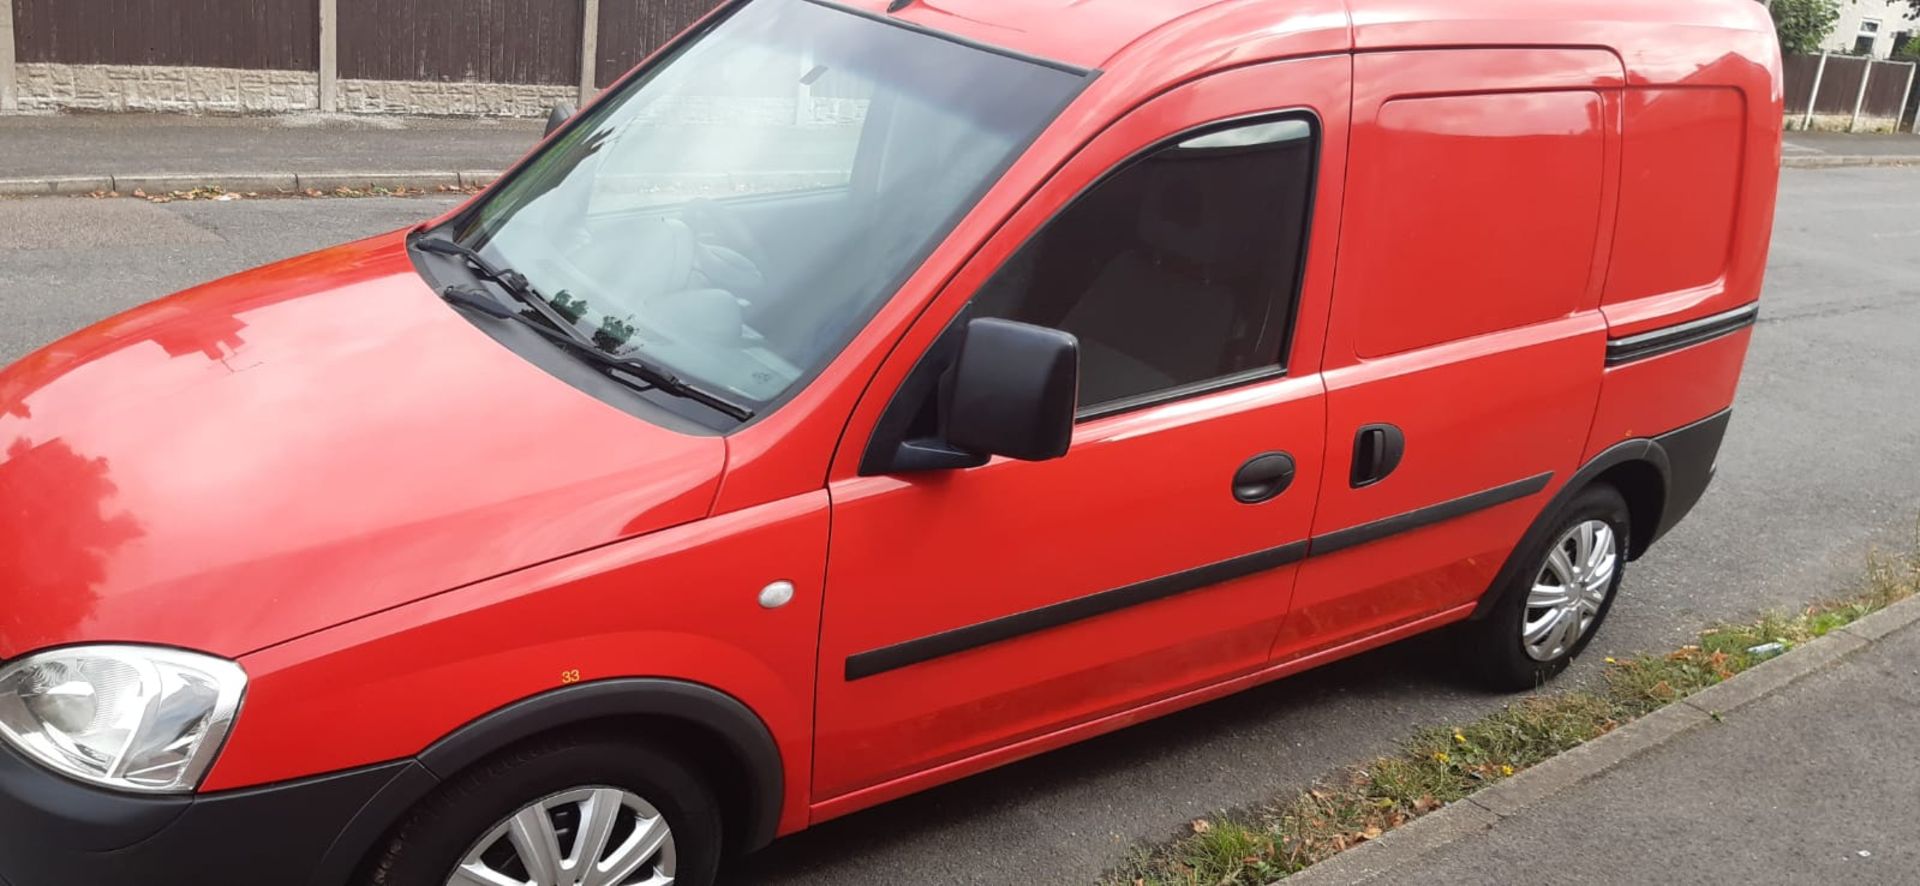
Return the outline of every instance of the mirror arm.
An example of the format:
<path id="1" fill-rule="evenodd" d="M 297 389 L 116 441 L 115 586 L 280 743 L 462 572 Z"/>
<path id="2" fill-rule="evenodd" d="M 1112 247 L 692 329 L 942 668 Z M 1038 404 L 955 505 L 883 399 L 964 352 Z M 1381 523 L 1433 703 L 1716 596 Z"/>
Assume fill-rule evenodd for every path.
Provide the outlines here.
<path id="1" fill-rule="evenodd" d="M 982 466 L 989 462 L 990 457 L 961 450 L 942 440 L 931 438 L 919 438 L 902 441 L 897 448 L 887 473 L 905 473 L 964 469 Z"/>
<path id="2" fill-rule="evenodd" d="M 562 127 L 577 111 L 571 103 L 562 103 L 557 105 L 550 107 L 545 126 L 544 136 L 549 136 Z"/>

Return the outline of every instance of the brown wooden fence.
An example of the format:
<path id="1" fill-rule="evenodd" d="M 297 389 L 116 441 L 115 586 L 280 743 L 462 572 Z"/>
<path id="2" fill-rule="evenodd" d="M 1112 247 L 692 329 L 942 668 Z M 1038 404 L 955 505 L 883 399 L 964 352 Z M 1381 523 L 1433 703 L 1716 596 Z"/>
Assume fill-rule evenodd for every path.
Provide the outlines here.
<path id="1" fill-rule="evenodd" d="M 1878 118 L 1899 117 L 1905 109 L 1903 104 L 1909 97 L 1910 77 L 1916 69 L 1909 64 L 1881 61 L 1874 64 L 1864 97 L 1863 114 Z"/>
<path id="2" fill-rule="evenodd" d="M 13 0 L 17 62 L 56 62 L 78 64 L 173 65 L 259 69 L 314 70 L 318 60 L 318 25 L 312 0 Z"/>
<path id="3" fill-rule="evenodd" d="M 1823 58 L 1817 55 L 1789 55 L 1784 57 L 1785 101 L 1786 111 L 1789 115 L 1804 114 L 1810 101 Z"/>
<path id="4" fill-rule="evenodd" d="M 376 80 L 464 81 L 519 84 L 567 84 L 580 82 L 579 54 L 582 37 L 582 4 L 555 0 L 339 0 L 339 77 Z"/>
<path id="5" fill-rule="evenodd" d="M 566 86 L 586 91 L 609 84 L 714 7 L 721 0 L 0 0 L 13 14 L 16 60 L 23 65 L 109 65 L 151 68 L 140 76 L 87 81 L 107 90 L 124 80 L 175 83 L 165 106 L 192 105 L 198 92 L 208 89 L 244 89 L 261 79 L 235 80 L 223 70 L 274 71 L 280 109 L 348 107 L 347 90 L 363 98 L 351 107 L 403 110 L 408 98 L 436 95 L 407 85 L 421 82 L 505 85 L 547 101 Z M 59 83 L 73 83 L 72 75 L 48 69 L 22 75 L 20 90 L 39 89 L 34 107 L 60 107 Z M 135 107 L 138 101 L 93 95 L 75 107 Z M 250 107 L 247 95 L 206 99 L 207 107 Z M 8 78 L 0 76 L 0 108 L 13 105 Z M 528 103 L 508 100 L 514 112 L 528 112 Z"/>
<path id="6" fill-rule="evenodd" d="M 1920 97 L 1920 81 L 1914 63 L 1901 61 L 1876 61 L 1864 57 L 1799 55 L 1785 58 L 1785 108 L 1789 121 L 1800 125 L 1821 117 L 1824 123 L 1850 128 L 1859 125 L 1910 127 L 1916 97 Z"/>
<path id="7" fill-rule="evenodd" d="M 649 54 L 712 9 L 718 0 L 601 0 L 595 77 L 597 86 L 606 86 L 616 80 Z"/>

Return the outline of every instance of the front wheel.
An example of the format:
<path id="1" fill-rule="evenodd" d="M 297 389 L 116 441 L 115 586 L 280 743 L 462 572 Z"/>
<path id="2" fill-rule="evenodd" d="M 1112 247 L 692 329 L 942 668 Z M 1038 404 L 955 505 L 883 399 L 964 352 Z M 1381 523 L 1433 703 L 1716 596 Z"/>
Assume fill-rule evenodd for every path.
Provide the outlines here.
<path id="1" fill-rule="evenodd" d="M 1631 516 L 1624 498 L 1610 485 L 1595 485 L 1579 493 L 1562 511 L 1553 531 L 1521 554 L 1529 565 L 1504 586 L 1493 591 L 1499 595 L 1488 615 L 1468 632 L 1469 650 L 1486 680 L 1497 689 L 1517 691 L 1535 688 L 1559 673 L 1585 648 L 1605 618 L 1624 575 Z"/>
<path id="2" fill-rule="evenodd" d="M 369 874 L 368 886 L 710 886 L 716 874 L 721 850 L 721 819 L 711 794 L 680 761 L 646 747 L 611 739 L 563 740 L 545 742 L 504 754 L 455 779 L 425 803 L 403 824 Z"/>

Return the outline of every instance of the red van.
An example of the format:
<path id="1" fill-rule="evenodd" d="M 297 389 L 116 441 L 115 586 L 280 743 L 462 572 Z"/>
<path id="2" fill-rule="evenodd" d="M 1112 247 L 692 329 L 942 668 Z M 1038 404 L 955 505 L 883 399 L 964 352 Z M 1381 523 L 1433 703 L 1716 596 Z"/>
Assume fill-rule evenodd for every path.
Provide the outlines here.
<path id="1" fill-rule="evenodd" d="M 856 0 L 747 0 L 722 7 L 572 118 L 488 192 L 436 221 L 208 283 L 45 347 L 0 378 L 0 877 L 8 886 L 709 884 L 721 859 L 821 821 L 1448 624 L 1494 685 L 1525 690 L 1563 669 L 1599 628 L 1631 562 L 1687 514 L 1710 480 L 1756 314 L 1775 200 L 1783 108 L 1779 55 L 1766 10 L 1750 0 Z"/>

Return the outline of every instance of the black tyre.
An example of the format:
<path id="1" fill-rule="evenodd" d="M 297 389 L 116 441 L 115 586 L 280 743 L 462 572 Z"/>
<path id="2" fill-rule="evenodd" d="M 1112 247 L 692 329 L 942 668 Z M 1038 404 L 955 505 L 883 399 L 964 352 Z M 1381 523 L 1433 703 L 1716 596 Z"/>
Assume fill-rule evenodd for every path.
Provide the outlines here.
<path id="1" fill-rule="evenodd" d="M 1532 690 L 1561 672 L 1588 644 L 1608 614 L 1625 571 L 1631 517 L 1625 500 L 1614 487 L 1598 484 L 1581 491 L 1560 512 L 1551 531 L 1518 553 L 1525 567 L 1503 586 L 1490 590 L 1497 597 L 1486 618 L 1472 624 L 1465 634 L 1469 655 L 1490 687 L 1506 691 Z"/>
<path id="2" fill-rule="evenodd" d="M 474 886 L 495 882 L 605 886 L 671 883 L 675 886 L 710 886 L 721 858 L 722 820 L 713 795 L 692 770 L 668 753 L 604 736 L 540 740 L 501 755 L 456 777 L 412 812 L 371 866 L 364 881 L 371 886 Z"/>

